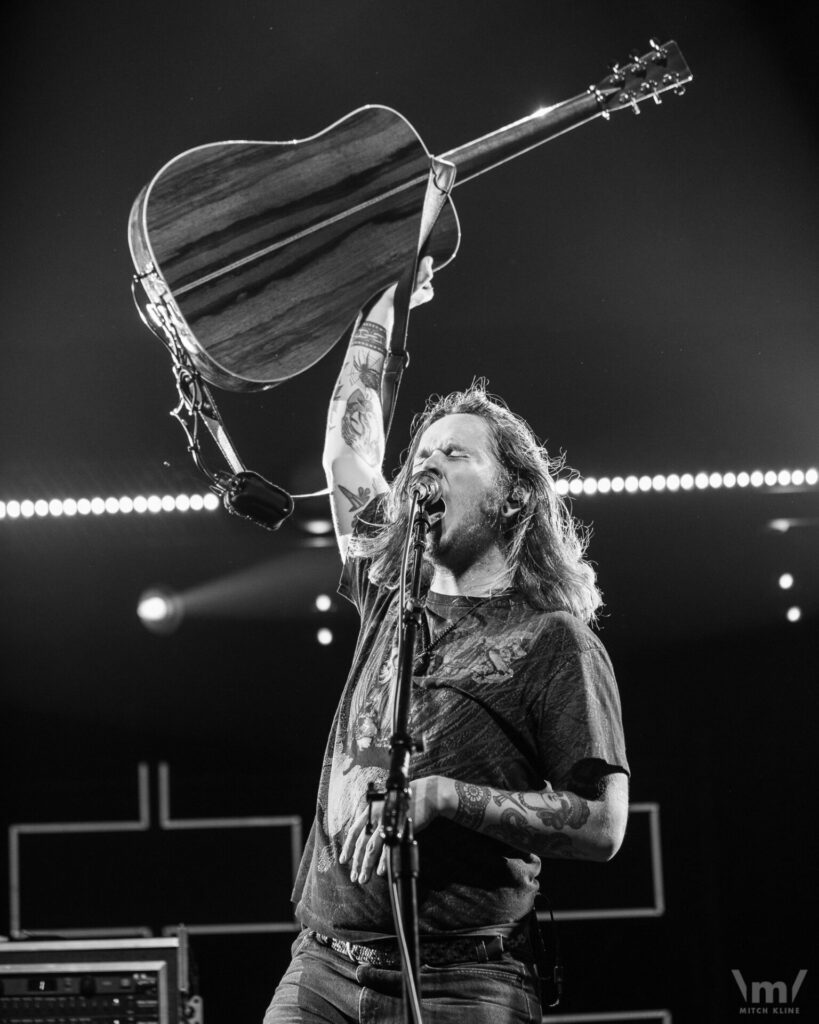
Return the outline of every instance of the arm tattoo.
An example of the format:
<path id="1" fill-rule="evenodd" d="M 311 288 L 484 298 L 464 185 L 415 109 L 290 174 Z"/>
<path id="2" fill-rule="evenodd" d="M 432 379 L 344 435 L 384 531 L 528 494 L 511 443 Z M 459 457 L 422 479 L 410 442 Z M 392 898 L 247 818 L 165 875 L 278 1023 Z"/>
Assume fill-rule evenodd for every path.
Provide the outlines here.
<path id="1" fill-rule="evenodd" d="M 510 793 L 494 791 L 487 787 L 455 781 L 455 786 L 458 797 L 458 806 L 452 820 L 490 836 L 504 843 L 545 856 L 570 859 L 585 856 L 564 829 L 579 831 L 589 819 L 591 813 L 588 801 L 571 792 L 556 792 L 550 788 L 538 793 Z M 486 821 L 486 812 L 490 803 L 496 808 Z"/>
<path id="2" fill-rule="evenodd" d="M 455 787 L 458 798 L 458 805 L 452 820 L 458 824 L 475 829 L 479 828 L 483 822 L 485 811 L 490 801 L 491 793 L 488 787 L 466 783 L 456 780 Z"/>
<path id="3" fill-rule="evenodd" d="M 380 461 L 382 441 L 382 428 L 380 412 L 380 393 L 381 375 L 377 359 L 371 364 L 366 354 L 363 360 L 354 357 L 353 364 L 354 377 L 364 386 L 355 388 L 348 397 L 341 423 L 341 432 L 344 442 L 370 465 L 377 466 Z"/>
<path id="4" fill-rule="evenodd" d="M 359 486 L 357 494 L 340 484 L 338 484 L 338 488 L 349 501 L 350 511 L 356 511 L 366 506 L 371 497 L 371 489 Z"/>
<path id="5" fill-rule="evenodd" d="M 364 321 L 355 332 L 352 339 L 353 344 L 369 348 L 386 355 L 387 335 L 386 328 L 370 321 Z"/>

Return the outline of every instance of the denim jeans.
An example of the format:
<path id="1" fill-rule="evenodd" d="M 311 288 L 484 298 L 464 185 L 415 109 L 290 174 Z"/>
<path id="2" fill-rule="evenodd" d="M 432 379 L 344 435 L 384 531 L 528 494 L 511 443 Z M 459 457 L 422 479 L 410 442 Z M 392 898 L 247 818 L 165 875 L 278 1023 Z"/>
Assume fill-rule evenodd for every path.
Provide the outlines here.
<path id="1" fill-rule="evenodd" d="M 304 932 L 293 945 L 293 958 L 278 987 L 264 1018 L 264 1024 L 383 1024 L 404 1024 L 402 971 L 382 969 L 356 963 L 319 943 Z M 479 963 L 460 963 L 442 967 L 421 966 L 423 1024 L 540 1024 L 541 1012 L 534 967 L 504 954 L 502 959 Z"/>

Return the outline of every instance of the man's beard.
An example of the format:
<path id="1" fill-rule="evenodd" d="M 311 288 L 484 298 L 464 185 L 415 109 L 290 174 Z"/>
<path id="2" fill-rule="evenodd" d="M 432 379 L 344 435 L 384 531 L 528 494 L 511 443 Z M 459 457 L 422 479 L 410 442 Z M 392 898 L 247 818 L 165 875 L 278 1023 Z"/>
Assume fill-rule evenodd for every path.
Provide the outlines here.
<path id="1" fill-rule="evenodd" d="M 446 528 L 445 519 L 434 524 L 427 537 L 425 558 L 434 565 L 443 567 L 456 574 L 463 572 L 478 561 L 492 546 L 499 545 L 502 537 L 501 520 L 502 495 L 499 490 L 486 495 L 478 506 L 472 508 L 444 540 L 443 535 Z"/>

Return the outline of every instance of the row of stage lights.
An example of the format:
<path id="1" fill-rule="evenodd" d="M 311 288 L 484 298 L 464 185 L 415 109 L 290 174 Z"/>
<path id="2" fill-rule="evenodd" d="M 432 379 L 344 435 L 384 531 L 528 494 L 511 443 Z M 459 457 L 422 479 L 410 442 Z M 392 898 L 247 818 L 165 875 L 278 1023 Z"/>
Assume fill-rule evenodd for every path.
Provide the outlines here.
<path id="1" fill-rule="evenodd" d="M 630 494 L 650 492 L 672 492 L 715 489 L 815 486 L 819 480 L 819 471 L 815 468 L 793 470 L 711 473 L 601 477 L 577 477 L 557 480 L 556 489 L 562 495 Z M 220 507 L 220 501 L 214 493 L 201 494 L 157 495 L 130 497 L 107 497 L 0 501 L 0 519 L 89 516 L 108 514 L 155 514 L 163 512 L 211 511 Z"/>
<path id="2" fill-rule="evenodd" d="M 815 486 L 819 480 L 819 471 L 815 468 L 805 469 L 742 472 L 682 474 L 603 477 L 599 478 L 591 477 L 558 480 L 556 487 L 560 494 L 585 495 L 620 493 L 690 491 L 694 490 L 746 488 L 758 489 L 764 487 Z"/>
<path id="3" fill-rule="evenodd" d="M 0 518 L 11 518 L 98 516 L 105 514 L 155 514 L 163 512 L 178 512 L 214 510 L 220 507 L 219 499 L 214 493 L 201 494 L 156 495 L 129 497 L 101 497 L 73 499 L 28 500 L 0 502 Z"/>

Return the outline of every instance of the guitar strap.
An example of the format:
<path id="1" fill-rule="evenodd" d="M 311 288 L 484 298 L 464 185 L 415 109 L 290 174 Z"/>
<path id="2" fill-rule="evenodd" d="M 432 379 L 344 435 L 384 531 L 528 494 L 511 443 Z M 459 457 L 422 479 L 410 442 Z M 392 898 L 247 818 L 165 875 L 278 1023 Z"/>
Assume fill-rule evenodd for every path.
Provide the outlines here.
<path id="1" fill-rule="evenodd" d="M 407 338 L 411 299 L 415 284 L 420 256 L 424 253 L 424 246 L 429 240 L 436 223 L 454 185 L 456 170 L 452 162 L 440 157 L 431 157 L 428 184 L 419 227 L 419 245 L 412 265 L 398 283 L 394 300 L 395 319 L 392 335 L 383 370 L 381 385 L 381 399 L 385 438 L 389 436 L 401 379 L 404 371 L 409 364 L 409 354 L 407 348 Z M 454 256 L 454 252 L 449 255 L 446 262 Z"/>
<path id="2" fill-rule="evenodd" d="M 211 391 L 181 341 L 175 306 L 166 295 L 160 279 L 149 272 L 133 277 L 132 293 L 139 315 L 148 328 L 161 340 L 170 353 L 179 401 L 170 414 L 179 422 L 187 438 L 187 449 L 197 467 L 210 480 L 210 489 L 218 496 L 229 513 L 254 522 L 271 531 L 277 530 L 294 509 L 294 499 L 287 491 L 245 467 L 228 434 Z M 232 472 L 210 467 L 202 450 L 200 428 L 203 424 Z"/>
<path id="3" fill-rule="evenodd" d="M 409 364 L 409 353 L 406 348 L 411 296 L 417 273 L 418 257 L 416 256 L 411 271 L 400 280 L 396 289 L 394 306 L 395 316 L 394 326 L 389 348 L 385 359 L 381 383 L 381 399 L 385 439 L 389 436 L 401 380 L 404 371 Z"/>

